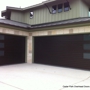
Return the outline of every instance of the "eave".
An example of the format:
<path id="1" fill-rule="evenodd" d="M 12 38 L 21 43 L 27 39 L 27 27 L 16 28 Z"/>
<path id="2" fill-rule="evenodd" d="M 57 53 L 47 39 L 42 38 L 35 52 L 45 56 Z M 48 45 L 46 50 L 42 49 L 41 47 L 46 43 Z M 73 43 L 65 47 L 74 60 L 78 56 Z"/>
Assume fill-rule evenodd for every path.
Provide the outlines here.
<path id="1" fill-rule="evenodd" d="M 23 28 L 29 30 L 33 30 L 42 29 L 43 30 L 45 28 L 49 29 L 48 28 L 56 27 L 60 26 L 58 27 L 62 26 L 60 27 L 64 26 L 65 27 L 67 25 L 71 25 L 80 24 L 84 23 L 82 24 L 87 23 L 89 23 L 90 25 L 90 18 L 89 17 L 86 17 L 82 18 L 78 18 L 67 20 L 60 21 L 47 23 L 40 24 L 34 25 L 32 25 L 24 23 L 14 21 L 5 19 L 0 19 L 0 24 L 6 25 L 10 25 L 11 26 Z"/>

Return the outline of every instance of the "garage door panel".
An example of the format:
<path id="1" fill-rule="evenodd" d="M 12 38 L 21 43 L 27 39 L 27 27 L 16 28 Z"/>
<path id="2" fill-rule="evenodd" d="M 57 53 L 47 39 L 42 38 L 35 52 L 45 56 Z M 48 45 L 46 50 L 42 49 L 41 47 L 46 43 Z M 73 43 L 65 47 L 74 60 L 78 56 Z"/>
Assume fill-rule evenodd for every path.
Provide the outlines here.
<path id="1" fill-rule="evenodd" d="M 90 35 L 88 34 L 81 34 L 79 35 L 69 35 L 55 36 L 51 36 L 35 37 L 34 40 L 34 61 L 35 63 L 39 63 L 51 65 L 56 65 L 60 66 L 71 67 L 85 69 L 90 69 Z"/>
<path id="2" fill-rule="evenodd" d="M 19 63 L 24 63 L 25 61 L 25 37 L 18 36 L 8 35 L 0 34 L 0 51 L 3 51 L 1 52 L 0 61 L 0 65 L 12 64 Z"/>

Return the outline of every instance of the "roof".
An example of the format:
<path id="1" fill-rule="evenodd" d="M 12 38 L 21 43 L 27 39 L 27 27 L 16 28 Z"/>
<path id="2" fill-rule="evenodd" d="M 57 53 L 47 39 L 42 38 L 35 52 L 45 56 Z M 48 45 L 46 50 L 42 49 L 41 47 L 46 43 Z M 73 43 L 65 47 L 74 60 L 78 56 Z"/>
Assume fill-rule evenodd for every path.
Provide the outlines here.
<path id="1" fill-rule="evenodd" d="M 85 22 L 83 23 L 88 22 L 90 22 L 90 17 L 80 17 L 82 18 L 77 18 L 73 19 L 65 20 L 54 22 L 46 23 L 34 25 L 31 26 L 31 28 L 40 28 L 53 26 L 57 26 L 71 24 L 81 23 Z"/>
<path id="2" fill-rule="evenodd" d="M 24 11 L 29 9 L 36 8 L 40 6 L 42 6 L 48 3 L 55 1 L 58 1 L 56 0 L 48 0 L 44 1 L 38 4 L 30 6 L 24 8 L 20 8 L 8 6 L 7 6 L 5 11 L 4 9 L 1 13 L 3 17 L 8 10 L 10 11 L 14 10 L 15 11 Z"/>
<path id="3" fill-rule="evenodd" d="M 57 0 L 47 0 L 45 1 L 44 1 L 38 4 L 30 6 L 24 8 L 20 8 L 8 6 L 7 5 L 6 10 L 12 10 L 21 11 L 25 11 L 25 10 L 37 7 L 41 6 L 47 3 L 49 3 Z M 5 10 L 3 11 L 2 12 L 2 13 L 6 11 Z"/>
<path id="4" fill-rule="evenodd" d="M 24 23 L 14 21 L 5 19 L 0 19 L 0 24 L 2 24 L 14 26 L 24 28 L 30 28 L 31 26 L 31 25 Z"/>
<path id="5" fill-rule="evenodd" d="M 78 18 L 67 20 L 66 20 L 55 22 L 46 23 L 33 25 L 28 24 L 15 21 L 4 19 L 0 19 L 0 24 L 2 24 L 14 26 L 23 28 L 28 29 L 33 29 L 42 28 L 55 26 L 59 26 L 71 24 L 81 23 L 90 22 L 90 18 L 88 17 L 81 17 L 83 18 Z"/>
<path id="6" fill-rule="evenodd" d="M 40 7 L 38 6 L 43 6 L 43 5 L 57 1 L 61 1 L 59 0 L 48 0 L 41 2 L 41 3 L 30 6 L 24 8 L 20 8 L 8 6 L 7 5 L 6 10 L 11 10 L 24 11 L 30 9 Z M 90 0 L 82 0 L 85 2 L 89 4 L 90 4 Z M 68 0 L 64 0 L 66 1 Z M 4 11 L 5 11 L 5 10 L 4 9 Z M 2 12 L 3 14 L 3 11 Z"/>
<path id="7" fill-rule="evenodd" d="M 5 11 L 4 9 L 1 13 L 1 16 L 6 16 L 8 12 L 9 16 L 12 10 L 13 11 L 19 11 L 20 12 L 32 9 L 46 5 L 46 4 L 58 1 L 62 1 L 60 0 L 47 0 L 45 1 L 44 1 L 38 4 L 30 6 L 23 8 L 13 7 L 7 6 Z M 86 3 L 90 6 L 90 0 L 82 0 Z M 64 0 L 66 1 L 68 0 Z"/>

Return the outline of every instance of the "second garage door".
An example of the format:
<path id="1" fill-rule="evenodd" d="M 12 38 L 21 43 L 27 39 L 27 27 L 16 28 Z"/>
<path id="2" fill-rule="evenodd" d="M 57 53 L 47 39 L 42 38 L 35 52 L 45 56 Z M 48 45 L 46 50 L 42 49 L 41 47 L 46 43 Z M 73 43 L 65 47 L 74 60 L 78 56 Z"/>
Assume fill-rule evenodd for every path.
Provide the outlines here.
<path id="1" fill-rule="evenodd" d="M 8 35 L 0 34 L 0 65 L 14 64 L 19 63 L 25 63 L 25 37 L 18 36 Z"/>
<path id="2" fill-rule="evenodd" d="M 37 63 L 43 64 L 54 65 L 60 66 L 71 67 L 83 69 L 90 69 L 90 35 L 88 34 L 84 35 L 84 34 L 80 35 L 72 35 L 56 36 L 48 36 L 38 37 L 34 37 L 34 62 Z"/>

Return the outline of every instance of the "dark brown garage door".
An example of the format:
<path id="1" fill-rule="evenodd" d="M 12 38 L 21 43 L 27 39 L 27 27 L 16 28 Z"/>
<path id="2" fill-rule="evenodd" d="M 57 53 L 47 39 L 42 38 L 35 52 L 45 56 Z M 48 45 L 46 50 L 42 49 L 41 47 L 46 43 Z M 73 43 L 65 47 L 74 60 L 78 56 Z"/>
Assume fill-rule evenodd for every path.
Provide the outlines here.
<path id="1" fill-rule="evenodd" d="M 25 61 L 25 37 L 16 36 L 8 35 L 0 34 L 0 65 L 13 64 L 20 63 L 24 63 Z"/>
<path id="2" fill-rule="evenodd" d="M 43 64 L 54 65 L 61 66 L 70 67 L 84 69 L 90 69 L 90 35 L 88 34 L 84 35 L 73 35 L 57 36 L 48 36 L 38 37 L 34 37 L 34 62 L 37 63 Z"/>

